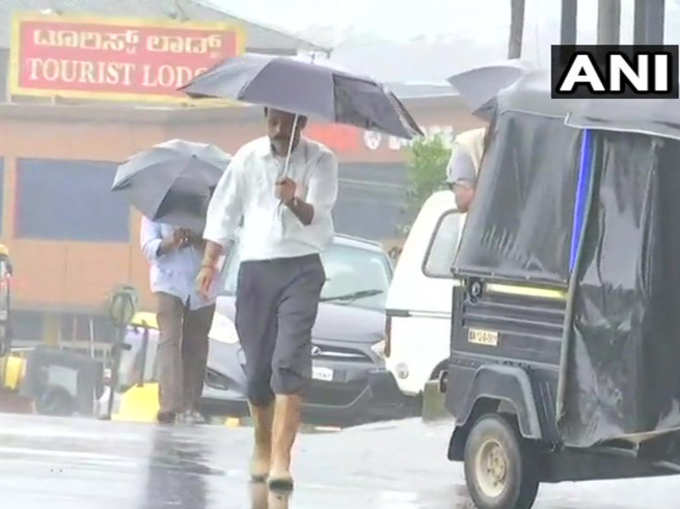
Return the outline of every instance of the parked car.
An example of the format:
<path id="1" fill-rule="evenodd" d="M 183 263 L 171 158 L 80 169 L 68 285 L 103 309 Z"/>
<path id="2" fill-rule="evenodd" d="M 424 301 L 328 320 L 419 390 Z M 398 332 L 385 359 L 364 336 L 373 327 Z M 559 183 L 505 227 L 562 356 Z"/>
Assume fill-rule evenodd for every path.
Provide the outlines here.
<path id="1" fill-rule="evenodd" d="M 303 408 L 303 417 L 309 422 L 347 425 L 385 418 L 395 418 L 406 415 L 406 399 L 401 394 L 391 373 L 386 369 L 384 356 L 385 336 L 385 302 L 393 271 L 389 257 L 378 244 L 359 239 L 338 235 L 321 257 L 327 278 L 313 331 L 313 380 Z M 246 396 L 245 357 L 234 326 L 236 280 L 240 262 L 237 246 L 226 265 L 226 282 L 224 291 L 218 299 L 216 315 L 210 335 L 211 343 L 202 409 L 207 414 L 247 415 Z"/>
<path id="2" fill-rule="evenodd" d="M 450 268 L 456 252 L 465 215 L 458 213 L 453 193 L 448 190 L 436 192 L 425 202 L 412 227 L 402 250 L 388 294 L 386 308 L 388 339 L 386 351 L 386 365 L 393 374 L 402 393 L 407 396 L 417 398 L 422 394 L 427 382 L 438 377 L 447 366 L 450 353 L 450 334 L 452 294 L 454 283 Z"/>

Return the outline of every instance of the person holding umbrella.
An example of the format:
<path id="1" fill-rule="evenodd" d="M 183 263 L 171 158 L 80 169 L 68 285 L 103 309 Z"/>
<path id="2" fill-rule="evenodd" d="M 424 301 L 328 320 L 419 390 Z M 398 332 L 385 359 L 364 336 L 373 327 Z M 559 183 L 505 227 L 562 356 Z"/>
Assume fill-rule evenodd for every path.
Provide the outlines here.
<path id="1" fill-rule="evenodd" d="M 474 115 L 488 122 L 487 127 L 468 130 L 458 135 L 455 140 L 450 160 L 447 167 L 447 182 L 455 195 L 458 210 L 464 213 L 468 211 L 475 198 L 476 184 L 485 154 L 490 144 L 495 129 L 496 115 L 496 97 L 499 92 L 507 87 L 511 86 L 532 70 L 533 66 L 527 62 L 517 59 L 503 61 L 472 68 L 449 77 L 447 81 L 455 88 Z"/>
<path id="2" fill-rule="evenodd" d="M 209 206 L 204 234 L 207 244 L 198 282 L 202 295 L 209 295 L 217 269 L 215 263 L 243 218 L 239 247 L 242 261 L 238 277 L 236 309 L 236 327 L 245 353 L 249 401 L 255 429 L 255 443 L 251 469 L 253 481 L 268 480 L 271 488 L 291 489 L 293 481 L 290 472 L 291 450 L 299 427 L 302 398 L 311 378 L 311 336 L 325 275 L 319 254 L 328 244 L 335 233 L 331 213 L 337 197 L 337 162 L 333 153 L 324 146 L 300 136 L 307 122 L 305 117 L 271 108 L 265 108 L 267 136 L 247 144 L 236 153 L 230 164 L 230 170 L 220 181 Z"/>
<path id="3" fill-rule="evenodd" d="M 229 173 L 223 176 L 209 205 L 204 236 L 207 242 L 203 263 L 197 282 L 204 296 L 213 288 L 217 270 L 215 264 L 238 224 L 243 220 L 239 236 L 242 263 L 238 278 L 236 308 L 236 328 L 245 353 L 249 400 L 255 425 L 255 443 L 251 470 L 253 481 L 268 481 L 270 489 L 293 489 L 293 480 L 290 471 L 291 451 L 300 422 L 301 401 L 311 376 L 311 334 L 325 277 L 319 254 L 331 240 L 334 232 L 331 213 L 337 198 L 337 160 L 325 146 L 300 136 L 309 116 L 377 131 L 409 139 L 423 133 L 413 118 L 393 93 L 371 78 L 353 74 L 324 63 L 270 55 L 245 54 L 221 62 L 180 89 L 193 98 L 226 98 L 264 106 L 268 135 L 243 146 L 232 160 Z"/>
<path id="4" fill-rule="evenodd" d="M 208 353 L 208 335 L 212 322 L 215 309 L 215 292 L 201 295 L 196 292 L 194 282 L 200 269 L 204 243 L 201 235 L 187 228 L 179 228 L 165 223 L 155 222 L 142 217 L 140 241 L 142 250 L 150 265 L 150 286 L 158 302 L 157 316 L 160 332 L 158 351 L 160 409 L 157 418 L 160 423 L 171 424 L 178 420 L 188 424 L 204 422 L 197 406 L 202 392 Z"/>
<path id="5" fill-rule="evenodd" d="M 208 336 L 215 308 L 216 288 L 207 294 L 200 295 L 195 288 L 195 279 L 200 269 L 204 244 L 201 233 L 205 225 L 205 216 L 210 197 L 228 165 L 231 157 L 216 146 L 182 140 L 170 140 L 135 155 L 119 167 L 112 188 L 114 192 L 124 193 L 130 201 L 143 215 L 140 236 L 141 249 L 150 265 L 150 287 L 157 298 L 160 335 L 158 358 L 160 388 L 158 422 L 173 423 L 177 420 L 190 424 L 204 420 L 197 409 L 202 392 L 208 353 Z"/>

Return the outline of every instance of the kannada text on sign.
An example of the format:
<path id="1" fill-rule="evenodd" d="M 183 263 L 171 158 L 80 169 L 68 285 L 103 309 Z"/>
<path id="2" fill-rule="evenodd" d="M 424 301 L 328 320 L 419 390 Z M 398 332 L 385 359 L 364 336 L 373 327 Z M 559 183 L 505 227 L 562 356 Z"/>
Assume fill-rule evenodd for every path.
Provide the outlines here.
<path id="1" fill-rule="evenodd" d="M 243 39 L 240 29 L 223 25 L 147 24 L 138 21 L 82 20 L 57 17 L 20 17 L 15 20 L 12 50 L 12 93 L 19 95 L 60 95 L 74 97 L 112 99 L 182 99 L 184 95 L 176 90 L 216 64 L 243 51 Z"/>

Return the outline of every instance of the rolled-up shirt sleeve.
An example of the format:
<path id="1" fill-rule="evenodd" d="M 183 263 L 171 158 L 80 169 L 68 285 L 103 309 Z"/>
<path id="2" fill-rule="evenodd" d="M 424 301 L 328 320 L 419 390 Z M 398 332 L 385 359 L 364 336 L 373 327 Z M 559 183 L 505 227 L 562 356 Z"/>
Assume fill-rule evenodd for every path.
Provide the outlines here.
<path id="1" fill-rule="evenodd" d="M 235 237 L 235 232 L 238 227 L 243 215 L 243 194 L 244 188 L 242 180 L 244 162 L 242 156 L 237 153 L 232 160 L 222 176 L 215 190 L 208 206 L 206 224 L 203 235 L 204 239 L 224 246 Z"/>
<path id="2" fill-rule="evenodd" d="M 338 193 L 338 165 L 337 160 L 333 153 L 329 152 L 324 152 L 320 156 L 310 177 L 308 185 L 307 202 L 313 206 L 314 212 L 312 224 L 317 224 L 331 218 L 332 210 L 336 202 Z"/>
<path id="3" fill-rule="evenodd" d="M 155 262 L 159 257 L 158 252 L 163 239 L 160 225 L 143 216 L 141 221 L 140 238 L 140 245 L 145 258 L 151 263 Z"/>

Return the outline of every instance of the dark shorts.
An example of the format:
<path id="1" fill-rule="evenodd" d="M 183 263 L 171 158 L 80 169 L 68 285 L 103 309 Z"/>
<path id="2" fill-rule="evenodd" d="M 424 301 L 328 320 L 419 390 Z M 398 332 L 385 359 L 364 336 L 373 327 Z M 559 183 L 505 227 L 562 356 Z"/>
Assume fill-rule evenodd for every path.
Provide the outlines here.
<path id="1" fill-rule="evenodd" d="M 303 395 L 311 379 L 311 332 L 316 319 L 320 294 L 325 281 L 325 274 L 319 255 L 311 255 L 297 258 L 286 258 L 264 261 L 246 261 L 241 263 L 238 278 L 236 306 L 236 328 L 245 354 L 249 401 L 255 405 L 264 406 L 273 400 L 275 394 L 288 395 Z"/>

